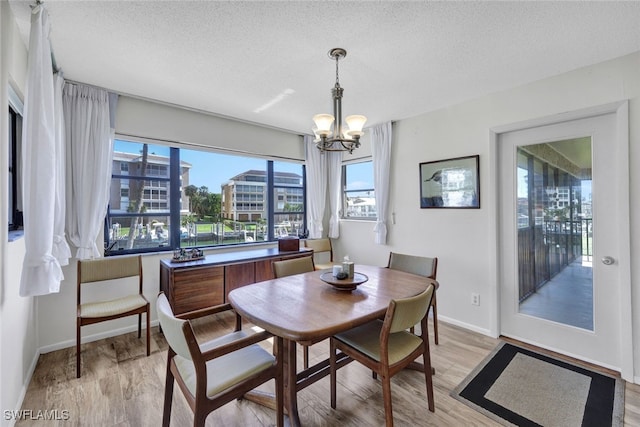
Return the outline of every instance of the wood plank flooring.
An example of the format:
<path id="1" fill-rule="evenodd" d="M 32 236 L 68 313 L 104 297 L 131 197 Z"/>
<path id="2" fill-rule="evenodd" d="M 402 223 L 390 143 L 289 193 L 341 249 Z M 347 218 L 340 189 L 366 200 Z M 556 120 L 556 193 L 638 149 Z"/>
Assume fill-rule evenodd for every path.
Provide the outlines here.
<path id="1" fill-rule="evenodd" d="M 150 355 L 146 358 L 144 342 L 133 333 L 89 343 L 83 345 L 81 379 L 75 379 L 75 350 L 70 348 L 41 355 L 24 400 L 22 410 L 68 412 L 68 420 L 21 420 L 15 426 L 57 426 L 136 427 L 161 425 L 167 345 L 161 333 L 154 327 Z M 402 371 L 392 379 L 394 422 L 398 426 L 494 426 L 498 424 L 449 396 L 450 391 L 462 381 L 470 371 L 486 357 L 500 341 L 440 322 L 440 345 L 431 345 L 432 363 L 436 370 L 434 381 L 436 412 L 431 414 L 427 408 L 424 377 L 415 371 Z M 374 426 L 385 425 L 380 382 L 372 379 L 370 372 L 357 363 L 352 363 L 338 371 L 338 402 L 336 411 L 330 408 L 329 377 L 324 378 L 298 394 L 301 422 L 307 426 Z M 275 412 L 244 400 L 231 402 L 209 415 L 206 426 L 270 426 L 275 424 Z M 197 322 L 196 328 L 199 338 L 207 339 L 232 330 L 233 316 L 228 314 Z M 625 425 L 632 426 L 640 425 L 640 385 L 626 384 Z M 171 427 L 192 426 L 192 414 L 178 387 L 175 386 Z M 312 362 L 322 360 L 328 356 L 328 340 L 309 347 Z M 274 386 L 270 383 L 261 389 L 271 391 Z M 302 366 L 301 350 L 298 365 Z"/>

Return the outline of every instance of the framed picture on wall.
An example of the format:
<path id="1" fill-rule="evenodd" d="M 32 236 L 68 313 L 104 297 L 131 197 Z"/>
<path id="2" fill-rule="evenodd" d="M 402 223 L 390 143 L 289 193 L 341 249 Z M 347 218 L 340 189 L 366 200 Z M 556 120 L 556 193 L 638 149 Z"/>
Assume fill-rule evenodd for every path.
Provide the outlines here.
<path id="1" fill-rule="evenodd" d="M 419 163 L 420 181 L 420 208 L 480 208 L 479 159 L 478 155 L 435 161 Z"/>

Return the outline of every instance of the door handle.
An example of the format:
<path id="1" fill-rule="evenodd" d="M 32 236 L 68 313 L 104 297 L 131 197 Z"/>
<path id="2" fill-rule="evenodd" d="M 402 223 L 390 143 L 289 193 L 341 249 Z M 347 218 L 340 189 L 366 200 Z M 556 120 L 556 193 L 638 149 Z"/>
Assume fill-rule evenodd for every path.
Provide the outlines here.
<path id="1" fill-rule="evenodd" d="M 615 263 L 615 259 L 613 257 L 609 256 L 606 256 L 601 259 L 602 263 L 606 265 L 611 265 Z"/>

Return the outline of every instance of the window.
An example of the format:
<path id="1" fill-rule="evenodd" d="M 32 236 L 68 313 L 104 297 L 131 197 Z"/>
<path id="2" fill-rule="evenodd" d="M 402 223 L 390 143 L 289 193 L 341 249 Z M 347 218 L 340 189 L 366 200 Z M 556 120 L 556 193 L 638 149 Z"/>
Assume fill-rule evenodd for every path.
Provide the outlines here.
<path id="1" fill-rule="evenodd" d="M 111 198 L 105 224 L 105 241 L 106 255 L 176 249 L 183 247 L 208 247 L 273 240 L 282 235 L 299 235 L 306 227 L 304 192 L 304 166 L 300 164 L 190 149 L 116 140 L 114 146 Z"/>
<path id="2" fill-rule="evenodd" d="M 8 181 L 8 217 L 9 223 L 7 228 L 11 231 L 22 228 L 21 195 L 20 175 L 19 172 L 21 141 L 22 117 L 18 108 L 14 108 L 11 104 L 9 107 L 8 127 L 9 137 L 8 158 L 9 162 Z"/>
<path id="3" fill-rule="evenodd" d="M 343 218 L 352 219 L 377 219 L 377 214 L 375 200 L 375 194 L 373 180 L 373 161 L 365 161 L 367 162 L 356 163 L 343 165 L 342 171 L 343 193 Z"/>

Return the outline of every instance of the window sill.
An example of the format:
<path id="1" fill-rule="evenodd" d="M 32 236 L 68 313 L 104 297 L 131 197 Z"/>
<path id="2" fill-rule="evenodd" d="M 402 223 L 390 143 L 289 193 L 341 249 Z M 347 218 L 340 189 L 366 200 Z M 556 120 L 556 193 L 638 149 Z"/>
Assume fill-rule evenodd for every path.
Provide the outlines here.
<path id="1" fill-rule="evenodd" d="M 377 220 L 377 218 L 366 218 L 362 217 L 358 218 L 357 217 L 355 218 L 341 218 L 341 221 L 358 222 L 376 222 Z"/>
<path id="2" fill-rule="evenodd" d="M 8 242 L 13 242 L 20 239 L 24 237 L 24 230 L 14 230 L 8 232 Z"/>

